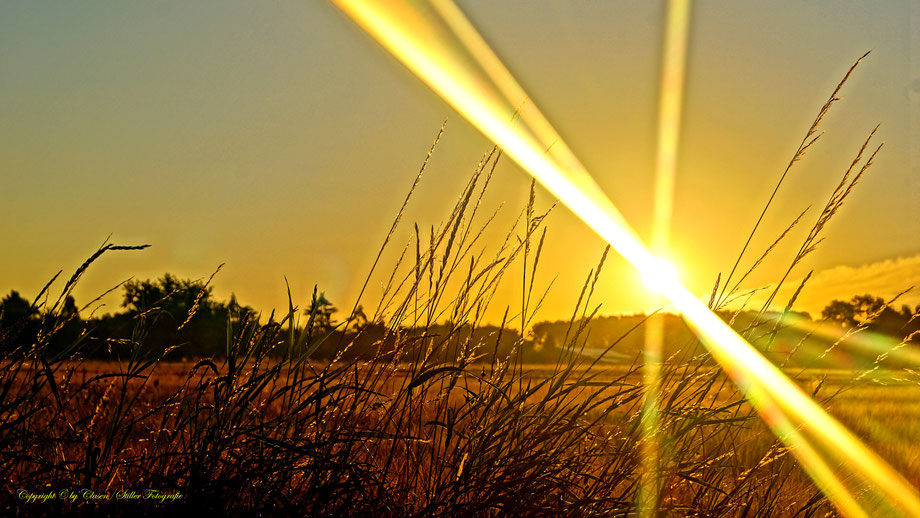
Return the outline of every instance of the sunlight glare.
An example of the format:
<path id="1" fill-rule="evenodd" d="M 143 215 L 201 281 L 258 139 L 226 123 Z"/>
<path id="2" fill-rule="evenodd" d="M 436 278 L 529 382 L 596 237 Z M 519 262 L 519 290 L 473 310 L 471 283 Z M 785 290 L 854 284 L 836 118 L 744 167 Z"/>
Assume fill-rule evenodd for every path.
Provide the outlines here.
<path id="1" fill-rule="evenodd" d="M 679 282 L 678 272 L 675 266 L 669 261 L 660 257 L 651 257 L 647 263 L 641 267 L 640 272 L 643 283 L 651 292 L 661 295 L 664 295 L 668 288 Z"/>
<path id="2" fill-rule="evenodd" d="M 523 90 L 451 0 L 438 0 L 434 3 L 405 0 L 332 0 L 336 5 L 382 45 L 572 211 L 640 272 L 651 279 L 656 289 L 672 303 L 771 429 L 790 449 L 809 476 L 842 513 L 850 517 L 871 514 L 920 516 L 920 501 L 914 488 L 882 459 L 859 440 L 678 281 L 677 276 L 665 271 L 533 103 L 519 96 Z"/>

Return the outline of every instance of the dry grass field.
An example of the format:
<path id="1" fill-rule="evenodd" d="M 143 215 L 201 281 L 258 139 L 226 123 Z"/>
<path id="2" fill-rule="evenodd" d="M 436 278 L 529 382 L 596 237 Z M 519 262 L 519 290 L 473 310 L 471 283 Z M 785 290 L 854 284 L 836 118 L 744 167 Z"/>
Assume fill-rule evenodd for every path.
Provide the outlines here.
<path id="1" fill-rule="evenodd" d="M 826 397 L 825 407 L 896 468 L 914 485 L 920 487 L 920 420 L 920 375 L 909 372 L 882 372 L 869 379 L 852 380 L 856 377 L 852 372 L 810 369 L 789 371 L 809 393 L 816 390 L 819 398 Z M 144 389 L 140 392 L 143 405 L 154 406 L 182 389 L 197 362 L 165 362 L 158 365 Z M 625 384 L 639 387 L 642 382 L 641 373 L 631 366 L 615 364 L 594 367 L 591 373 L 593 383 Z M 124 367 L 112 362 L 100 361 L 84 361 L 63 367 L 72 374 L 68 381 L 76 387 L 87 380 L 122 371 Z M 413 373 L 410 365 L 404 365 L 396 368 L 376 390 L 386 397 L 392 397 Z M 518 384 L 537 384 L 552 378 L 556 366 L 551 364 L 525 364 Z M 725 384 L 707 394 L 707 399 L 722 402 L 738 401 L 739 395 L 732 384 Z M 117 389 L 116 378 L 102 378 L 95 392 L 109 393 Z M 628 420 L 639 409 L 636 404 L 626 405 L 616 414 L 619 418 Z M 750 423 L 749 432 L 751 440 L 759 434 L 769 437 L 769 432 L 755 421 Z M 465 387 L 482 390 L 481 378 L 464 378 Z M 469 370 L 477 376 L 487 371 L 487 366 L 471 366 Z M 547 392 L 545 388 L 530 394 L 530 402 L 535 401 Z M 328 365 L 317 363 L 314 368 L 319 372 Z M 584 365 L 577 370 L 586 370 Z"/>
<path id="2" fill-rule="evenodd" d="M 143 364 L 69 360 L 53 367 L 54 386 L 35 364 L 6 364 L 5 393 L 19 408 L 0 413 L 7 449 L 1 467 L 11 486 L 33 492 L 89 489 L 109 499 L 31 503 L 7 497 L 7 510 L 21 512 L 118 512 L 136 508 L 153 513 L 173 504 L 222 511 L 261 509 L 283 514 L 364 512 L 387 515 L 502 514 L 525 507 L 526 514 L 618 515 L 631 512 L 643 438 L 639 428 L 642 378 L 637 366 L 602 366 L 574 356 L 554 365 L 421 364 L 417 362 L 353 362 L 334 364 L 259 358 L 244 363 L 199 361 Z M 710 367 L 685 365 L 665 368 L 662 397 L 662 509 L 673 514 L 741 514 L 791 516 L 831 511 L 788 453 L 719 371 Z M 834 395 L 827 407 L 915 484 L 920 483 L 916 438 L 920 421 L 920 384 L 910 380 L 858 380 L 845 372 L 798 372 L 801 385 L 821 397 Z M 162 498 L 130 504 L 123 495 L 154 489 Z"/>

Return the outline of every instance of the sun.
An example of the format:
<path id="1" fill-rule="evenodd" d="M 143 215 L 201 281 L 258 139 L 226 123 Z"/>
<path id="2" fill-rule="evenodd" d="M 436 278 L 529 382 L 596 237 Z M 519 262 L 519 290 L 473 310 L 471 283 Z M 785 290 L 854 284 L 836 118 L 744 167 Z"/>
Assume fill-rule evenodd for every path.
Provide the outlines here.
<path id="1" fill-rule="evenodd" d="M 646 264 L 642 265 L 640 273 L 643 284 L 652 292 L 661 295 L 666 294 L 679 280 L 678 270 L 674 264 L 666 259 L 661 257 L 652 257 Z"/>

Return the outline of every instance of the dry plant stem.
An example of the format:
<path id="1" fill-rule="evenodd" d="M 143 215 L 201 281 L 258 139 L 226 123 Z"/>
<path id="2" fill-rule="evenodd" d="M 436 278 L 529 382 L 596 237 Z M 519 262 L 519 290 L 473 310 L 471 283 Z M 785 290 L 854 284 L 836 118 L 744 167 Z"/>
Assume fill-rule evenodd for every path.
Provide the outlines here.
<path id="1" fill-rule="evenodd" d="M 821 122 L 833 104 L 840 99 L 837 95 L 852 73 L 859 64 L 871 51 L 869 51 L 859 58 L 848 70 L 821 109 L 784 170 L 766 203 L 753 228 L 749 234 L 737 258 L 723 284 L 719 299 L 720 301 L 725 294 L 725 289 L 731 280 L 752 239 L 785 179 L 794 164 L 803 157 L 808 148 L 812 146 L 820 137 L 821 133 L 816 134 Z"/>
<path id="2" fill-rule="evenodd" d="M 885 143 L 880 144 L 865 162 L 853 179 L 849 180 L 852 171 L 862 158 L 864 152 L 879 126 L 876 126 L 869 135 L 846 171 L 809 233 L 784 274 L 776 285 L 761 309 L 760 316 L 755 322 L 759 323 L 762 316 L 767 310 L 792 271 L 807 255 L 814 251 L 820 242 L 819 235 L 833 216 L 837 213 L 854 187 L 861 179 L 866 170 L 871 166 L 875 157 Z"/>
<path id="3" fill-rule="evenodd" d="M 419 171 L 414 180 L 411 187 L 396 216 L 377 254 L 369 272 L 356 299 L 356 301 L 345 327 L 350 323 L 351 316 L 357 307 L 386 247 L 401 219 L 411 197 L 419 183 L 431 157 L 444 131 L 447 121 L 445 120 L 438 132 L 431 147 L 428 152 Z"/>

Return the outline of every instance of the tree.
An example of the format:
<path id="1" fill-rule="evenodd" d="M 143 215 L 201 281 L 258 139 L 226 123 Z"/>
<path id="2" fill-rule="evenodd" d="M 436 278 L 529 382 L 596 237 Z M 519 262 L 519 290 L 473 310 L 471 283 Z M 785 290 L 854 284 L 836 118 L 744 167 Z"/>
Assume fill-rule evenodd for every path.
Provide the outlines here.
<path id="1" fill-rule="evenodd" d="M 881 316 L 880 312 L 885 306 L 885 300 L 880 297 L 875 297 L 868 294 L 854 296 L 849 302 L 845 302 L 838 300 L 833 300 L 822 312 L 822 317 L 829 319 L 834 320 L 853 326 L 859 325 L 877 313 Z M 886 307 L 884 311 L 897 312 Z"/>
<path id="2" fill-rule="evenodd" d="M 5 296 L 0 302 L 0 326 L 4 327 L 15 324 L 25 318 L 29 318 L 36 315 L 37 311 L 32 306 L 30 302 L 22 297 L 18 291 L 12 290 L 9 295 Z"/>
<path id="3" fill-rule="evenodd" d="M 822 318 L 839 322 L 851 326 L 855 326 L 857 323 L 855 319 L 855 309 L 851 303 L 835 299 L 822 310 Z"/>
<path id="4" fill-rule="evenodd" d="M 175 318 L 185 318 L 197 301 L 199 309 L 208 307 L 210 302 L 211 288 L 206 286 L 200 281 L 194 281 L 186 279 L 180 279 L 166 272 L 163 277 L 155 281 L 147 280 L 139 281 L 133 280 L 125 283 L 122 307 L 126 308 L 129 314 L 138 314 L 156 307 L 170 314 Z"/>
<path id="5" fill-rule="evenodd" d="M 131 330 L 137 327 L 144 330 L 143 341 L 158 350 L 179 346 L 178 354 L 189 356 L 209 356 L 224 353 L 226 346 L 228 321 L 231 317 L 230 306 L 211 300 L 212 288 L 201 281 L 185 279 L 167 273 L 155 280 L 131 281 L 125 284 L 122 305 L 127 310 L 125 315 L 135 321 L 130 327 L 119 330 L 122 338 L 136 336 Z M 233 300 L 237 313 L 245 309 Z"/>
<path id="6" fill-rule="evenodd" d="M 368 320 L 362 306 L 358 305 L 353 312 L 350 318 L 352 330 L 355 332 L 361 331 L 363 329 L 368 325 Z"/>
<path id="7" fill-rule="evenodd" d="M 0 301 L 0 347 L 8 351 L 23 347 L 28 347 L 34 344 L 41 325 L 38 318 L 38 312 L 29 301 L 23 298 L 17 291 L 13 290 Z"/>
<path id="8" fill-rule="evenodd" d="M 903 305 L 900 311 L 886 305 L 885 299 L 867 294 L 854 296 L 848 301 L 834 300 L 822 310 L 822 318 L 836 321 L 850 327 L 864 326 L 870 330 L 898 337 L 907 336 L 916 326 L 908 326 L 913 315 L 909 306 Z"/>
<path id="9" fill-rule="evenodd" d="M 76 304 L 74 297 L 72 295 L 68 295 L 65 300 L 60 313 L 62 317 L 70 319 L 70 318 L 79 320 L 80 316 L 79 313 L 79 309 Z"/>
<path id="10" fill-rule="evenodd" d="M 325 298 L 323 291 L 317 295 L 314 291 L 314 295 L 310 307 L 305 310 L 305 314 L 313 319 L 313 325 L 320 330 L 328 330 L 334 327 L 335 323 L 331 316 L 338 310 L 329 300 Z"/>

